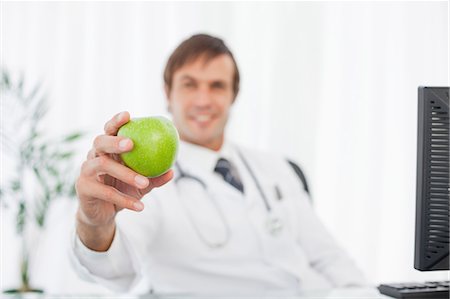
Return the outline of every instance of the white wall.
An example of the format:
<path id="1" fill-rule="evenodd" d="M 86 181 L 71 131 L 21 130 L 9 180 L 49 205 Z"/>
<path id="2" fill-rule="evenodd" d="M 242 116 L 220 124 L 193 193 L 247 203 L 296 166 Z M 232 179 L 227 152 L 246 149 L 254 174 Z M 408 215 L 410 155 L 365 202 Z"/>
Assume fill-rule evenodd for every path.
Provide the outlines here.
<path id="1" fill-rule="evenodd" d="M 298 161 L 308 175 L 317 212 L 338 240 L 353 256 L 371 282 L 441 279 L 448 278 L 448 272 L 420 273 L 412 268 L 414 227 L 417 91 L 419 85 L 449 85 L 449 10 L 447 1 L 405 2 L 247 2 L 183 3 L 143 2 L 96 2 L 2 3 L 1 27 L 1 64 L 15 74 L 23 72 L 30 82 L 43 81 L 52 103 L 47 125 L 49 133 L 55 135 L 81 128 L 90 131 L 79 160 L 89 148 L 92 137 L 101 132 L 104 122 L 117 111 L 128 110 L 134 116 L 167 113 L 162 90 L 162 71 L 169 54 L 180 41 L 194 33 L 205 32 L 223 37 L 235 54 L 242 76 L 242 90 L 235 106 L 228 132 L 229 137 L 244 144 L 282 153 Z M 41 246 L 41 261 L 33 267 L 39 275 L 38 283 L 52 293 L 105 292 L 102 288 L 79 282 L 69 267 L 63 245 L 72 221 L 76 203 L 60 201 L 53 209 L 45 239 Z M 2 288 L 15 284 L 17 246 L 14 242 L 10 211 L 2 209 Z M 8 111 L 2 111 L 2 118 L 9 117 Z M 2 173 L 5 181 L 9 173 Z"/>

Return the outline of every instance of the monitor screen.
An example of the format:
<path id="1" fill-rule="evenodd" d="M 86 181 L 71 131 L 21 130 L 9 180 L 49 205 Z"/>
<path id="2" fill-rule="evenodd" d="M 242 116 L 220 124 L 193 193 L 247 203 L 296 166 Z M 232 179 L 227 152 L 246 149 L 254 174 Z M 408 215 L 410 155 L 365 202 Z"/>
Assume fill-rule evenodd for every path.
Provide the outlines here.
<path id="1" fill-rule="evenodd" d="M 449 87 L 419 87 L 418 103 L 417 166 L 416 213 L 415 246 L 414 268 L 424 271 L 437 270 L 449 270 L 449 209 L 450 195 L 449 172 Z"/>

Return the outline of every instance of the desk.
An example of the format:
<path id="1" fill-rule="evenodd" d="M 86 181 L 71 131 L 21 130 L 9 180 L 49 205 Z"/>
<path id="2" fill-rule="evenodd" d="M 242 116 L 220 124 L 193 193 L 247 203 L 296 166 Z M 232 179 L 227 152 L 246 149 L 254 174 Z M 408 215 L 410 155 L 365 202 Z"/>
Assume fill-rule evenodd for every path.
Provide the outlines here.
<path id="1" fill-rule="evenodd" d="M 318 291 L 308 292 L 294 296 L 269 296 L 265 297 L 260 295 L 256 296 L 241 296 L 237 295 L 223 296 L 201 296 L 179 295 L 144 295 L 140 296 L 132 295 L 119 295 L 115 296 L 97 295 L 84 295 L 44 294 L 35 294 L 11 295 L 1 294 L 3 299 L 70 299 L 74 298 L 81 299 L 159 299 L 238 299 L 300 299 L 348 299 L 346 298 L 355 299 L 383 299 L 392 298 L 380 294 L 376 288 L 348 288 L 344 289 L 336 289 L 325 291 Z"/>

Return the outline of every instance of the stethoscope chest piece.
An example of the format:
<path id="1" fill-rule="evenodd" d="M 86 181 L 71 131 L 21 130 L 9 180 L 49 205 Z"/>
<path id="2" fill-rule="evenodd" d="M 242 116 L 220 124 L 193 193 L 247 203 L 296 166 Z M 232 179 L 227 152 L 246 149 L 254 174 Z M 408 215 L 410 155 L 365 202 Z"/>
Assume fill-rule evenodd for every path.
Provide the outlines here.
<path id="1" fill-rule="evenodd" d="M 279 217 L 269 216 L 266 220 L 266 228 L 269 234 L 275 237 L 280 235 L 283 229 L 283 223 L 281 219 Z"/>

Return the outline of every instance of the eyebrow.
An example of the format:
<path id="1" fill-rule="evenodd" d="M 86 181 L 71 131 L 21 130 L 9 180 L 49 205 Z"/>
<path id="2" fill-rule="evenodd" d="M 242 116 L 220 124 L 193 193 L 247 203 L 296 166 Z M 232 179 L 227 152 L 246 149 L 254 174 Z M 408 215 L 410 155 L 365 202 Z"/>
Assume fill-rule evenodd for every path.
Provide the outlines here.
<path id="1" fill-rule="evenodd" d="M 183 80 L 187 79 L 190 80 L 194 80 L 196 79 L 188 75 L 184 75 L 179 79 Z"/>
<path id="2" fill-rule="evenodd" d="M 210 81 L 209 84 L 215 84 L 219 83 L 227 85 L 225 84 L 227 84 L 226 80 L 220 79 L 217 79 Z M 194 77 L 190 76 L 185 74 L 181 76 L 180 80 L 188 80 L 197 81 Z"/>

